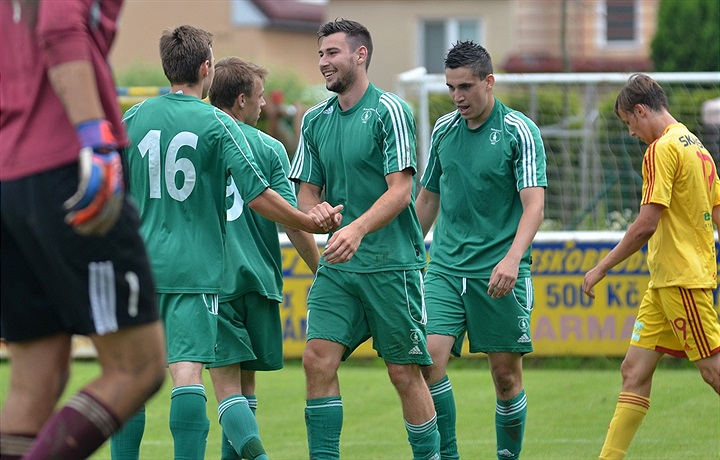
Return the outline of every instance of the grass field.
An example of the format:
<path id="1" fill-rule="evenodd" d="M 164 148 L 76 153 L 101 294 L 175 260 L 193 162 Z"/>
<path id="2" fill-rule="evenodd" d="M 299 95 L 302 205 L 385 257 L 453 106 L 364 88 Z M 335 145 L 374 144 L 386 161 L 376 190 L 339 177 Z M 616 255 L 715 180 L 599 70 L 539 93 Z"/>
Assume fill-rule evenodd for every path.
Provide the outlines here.
<path id="1" fill-rule="evenodd" d="M 568 360 L 526 360 L 525 382 L 529 413 L 522 459 L 597 459 L 620 387 L 619 360 Z M 720 460 L 720 398 L 703 382 L 695 368 L 687 363 L 663 360 L 655 376 L 651 408 L 628 453 L 628 460 L 653 460 L 668 459 Z M 412 456 L 407 442 L 398 398 L 389 382 L 384 365 L 379 361 L 351 360 L 340 368 L 345 420 L 341 441 L 342 459 L 408 459 Z M 307 459 L 304 417 L 304 377 L 300 362 L 290 360 L 282 371 L 258 374 L 258 419 L 264 444 L 271 459 Z M 449 370 L 458 408 L 458 442 L 461 456 L 466 459 L 495 459 L 494 414 L 495 398 L 487 365 L 483 359 L 464 359 L 451 362 Z M 172 439 L 167 425 L 171 384 L 169 377 L 163 388 L 148 404 L 146 429 L 140 459 L 168 459 L 172 457 Z M 208 410 L 211 426 L 206 455 L 206 459 L 219 459 L 220 432 L 216 413 L 217 403 L 207 377 Z M 68 393 L 74 392 L 97 373 L 98 367 L 94 361 L 75 361 Z M 6 399 L 9 374 L 8 361 L 0 362 L 0 403 Z M 94 455 L 92 459 L 110 459 L 107 444 Z"/>

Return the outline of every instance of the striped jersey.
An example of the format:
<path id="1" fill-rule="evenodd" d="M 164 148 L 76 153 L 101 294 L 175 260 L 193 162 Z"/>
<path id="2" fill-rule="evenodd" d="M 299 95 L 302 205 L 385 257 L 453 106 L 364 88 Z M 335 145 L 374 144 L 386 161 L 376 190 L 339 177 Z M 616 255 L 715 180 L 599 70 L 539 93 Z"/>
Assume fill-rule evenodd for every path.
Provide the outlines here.
<path id="1" fill-rule="evenodd" d="M 416 172 L 416 129 L 410 107 L 396 95 L 382 90 L 370 84 L 364 95 L 351 109 L 341 111 L 337 95 L 309 109 L 303 116 L 299 146 L 293 161 L 290 176 L 292 180 L 310 183 L 324 188 L 326 201 L 332 205 L 344 204 L 342 226 L 348 225 L 369 209 L 388 188 L 385 175 L 410 168 Z M 386 270 L 401 270 L 424 268 L 426 259 L 422 231 L 417 217 L 413 190 L 410 205 L 384 227 L 365 236 L 358 249 L 350 261 L 331 266 L 339 270 L 365 273 Z M 322 257 L 319 264 L 326 265 Z"/>
<path id="2" fill-rule="evenodd" d="M 126 150 L 130 194 L 138 206 L 141 219 L 140 231 L 146 243 L 156 281 L 156 290 L 161 293 L 219 293 L 223 274 L 223 261 L 226 224 L 226 185 L 231 172 L 241 196 L 247 203 L 263 192 L 268 185 L 246 146 L 238 143 L 243 137 L 235 121 L 222 111 L 196 97 L 175 93 L 149 99 L 130 108 L 123 117 L 132 146 Z"/>
<path id="3" fill-rule="evenodd" d="M 219 301 L 229 301 L 250 292 L 255 292 L 281 303 L 283 292 L 282 253 L 276 223 L 263 217 L 249 208 L 237 186 L 235 178 L 231 174 L 227 187 L 227 234 L 225 250 L 224 276 Z M 269 187 L 279 194 L 292 205 L 297 206 L 294 186 L 287 177 L 290 169 L 287 151 L 281 142 L 252 126 L 238 121 L 242 136 L 239 141 L 243 149 L 251 150 L 260 170 L 269 183 Z"/>
<path id="4" fill-rule="evenodd" d="M 507 253 L 514 239 L 523 210 L 519 192 L 523 187 L 547 187 L 545 150 L 538 127 L 525 115 L 506 106 L 495 98 L 493 110 L 487 120 L 477 128 L 470 130 L 458 110 L 445 115 L 437 120 L 433 130 L 427 167 L 420 182 L 429 191 L 440 194 L 440 210 L 433 234 L 433 240 L 430 250 L 430 269 L 452 275 L 476 278 L 489 278 L 494 267 Z M 530 276 L 531 248 L 527 249 L 519 266 L 519 276 Z"/>
<path id="5" fill-rule="evenodd" d="M 681 122 L 667 126 L 662 136 L 648 147 L 643 158 L 643 191 L 641 204 L 656 203 L 666 207 L 659 222 L 657 230 L 649 240 L 647 258 L 650 275 L 649 288 L 680 286 L 687 288 L 715 288 L 717 272 L 714 232 L 712 218 L 712 207 L 720 205 L 720 184 L 714 160 L 702 143 Z"/>

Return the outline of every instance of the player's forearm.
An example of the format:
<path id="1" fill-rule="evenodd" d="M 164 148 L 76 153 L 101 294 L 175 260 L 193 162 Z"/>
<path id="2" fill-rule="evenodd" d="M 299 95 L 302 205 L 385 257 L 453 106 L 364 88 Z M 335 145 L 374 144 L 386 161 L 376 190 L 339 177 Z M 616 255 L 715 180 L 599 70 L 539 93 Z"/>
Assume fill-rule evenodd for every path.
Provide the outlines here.
<path id="1" fill-rule="evenodd" d="M 317 244 L 312 234 L 307 233 L 291 227 L 286 227 L 284 228 L 288 237 L 298 253 L 313 273 L 316 273 L 319 262 L 320 256 Z"/>
<path id="2" fill-rule="evenodd" d="M 311 217 L 295 208 L 272 189 L 267 188 L 259 195 L 247 204 L 250 208 L 264 217 L 280 224 L 309 232 L 315 232 L 320 233 L 324 231 L 314 223 Z"/>
<path id="3" fill-rule="evenodd" d="M 530 246 L 537 233 L 544 218 L 544 206 L 541 202 L 539 206 L 527 208 L 524 210 L 518 225 L 515 237 L 507 255 L 519 261 Z"/>
<path id="4" fill-rule="evenodd" d="M 717 242 L 718 234 L 720 234 L 720 206 L 714 206 L 712 212 L 712 218 L 716 228 L 716 240 Z"/>
<path id="5" fill-rule="evenodd" d="M 418 217 L 422 230 L 424 236 L 426 236 L 438 216 L 439 210 L 439 195 L 422 188 L 416 200 L 416 209 Z"/>
<path id="6" fill-rule="evenodd" d="M 64 106 L 71 124 L 76 125 L 85 121 L 106 118 L 100 102 L 95 75 L 92 65 L 89 61 L 73 61 L 56 65 L 48 70 L 48 77 L 58 97 Z"/>

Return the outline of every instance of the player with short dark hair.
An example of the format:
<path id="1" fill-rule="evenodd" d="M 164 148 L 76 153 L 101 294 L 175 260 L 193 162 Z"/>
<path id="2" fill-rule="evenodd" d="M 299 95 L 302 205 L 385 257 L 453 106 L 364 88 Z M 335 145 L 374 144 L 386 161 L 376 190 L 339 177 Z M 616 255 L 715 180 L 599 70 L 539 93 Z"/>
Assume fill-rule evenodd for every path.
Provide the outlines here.
<path id="1" fill-rule="evenodd" d="M 326 23 L 319 30 L 319 68 L 325 79 L 327 89 L 338 94 L 309 109 L 303 117 L 300 141 L 289 178 L 299 182 L 298 201 L 301 209 L 308 209 L 320 201 L 323 192 L 328 202 L 345 204 L 342 227 L 333 233 L 327 242 L 308 299 L 307 341 L 303 356 L 307 387 L 306 423 L 310 458 L 338 458 L 343 412 L 337 372 L 342 359 L 371 336 L 374 347 L 385 361 L 390 378 L 400 397 L 407 431 L 414 459 L 438 458 L 439 439 L 431 397 L 421 375 L 420 366 L 431 364 L 425 341 L 425 311 L 422 298 L 422 270 L 426 264 L 425 248 L 415 209 L 414 176 L 416 170 L 415 123 L 409 106 L 397 96 L 375 87 L 368 79 L 367 68 L 372 52 L 372 42 L 368 30 L 356 21 L 339 20 Z"/>
<path id="2" fill-rule="evenodd" d="M 717 285 L 716 243 L 713 224 L 720 228 L 720 182 L 714 161 L 699 139 L 669 113 L 667 97 L 659 84 L 646 74 L 633 74 L 618 95 L 614 110 L 619 119 L 628 127 L 630 135 L 648 144 L 643 160 L 643 187 L 639 214 L 615 248 L 585 275 L 582 286 L 585 293 L 594 299 L 594 288 L 612 268 L 638 251 L 647 243 L 647 258 L 650 280 L 638 311 L 629 347 L 622 365 L 622 388 L 600 456 L 601 459 L 622 459 L 650 406 L 650 396 L 653 374 L 663 354 L 688 358 L 699 369 L 703 379 L 720 395 L 720 326 L 714 306 L 713 291 Z"/>
<path id="3" fill-rule="evenodd" d="M 258 405 L 255 389 L 255 371 L 280 370 L 283 366 L 283 341 L 280 307 L 283 297 L 283 279 L 281 247 L 276 223 L 261 216 L 246 205 L 238 191 L 235 181 L 231 176 L 227 189 L 228 202 L 224 278 L 219 298 L 218 335 L 215 361 L 208 365 L 219 404 L 219 417 L 223 427 L 222 460 L 240 459 L 243 438 L 259 435 L 254 417 Z M 268 73 L 267 69 L 235 57 L 220 59 L 215 65 L 215 77 L 209 93 L 209 101 L 233 118 L 244 136 L 239 141 L 253 152 L 255 160 L 270 186 L 292 205 L 296 206 L 295 190 L 288 177 L 290 167 L 287 153 L 282 143 L 254 127 L 265 104 L 264 93 L 264 80 Z M 314 274 L 317 269 L 319 254 L 317 244 L 311 234 L 286 226 L 284 231 Z"/>
<path id="4" fill-rule="evenodd" d="M 138 206 L 142 220 L 140 229 L 148 247 L 156 280 L 160 311 L 167 333 L 168 365 L 174 386 L 171 394 L 170 423 L 176 457 L 204 459 L 209 423 L 206 413 L 206 395 L 202 380 L 203 364 L 214 363 L 217 328 L 218 296 L 222 282 L 226 217 L 226 186 L 230 175 L 234 178 L 239 194 L 249 207 L 267 218 L 295 228 L 321 233 L 334 228 L 339 209 L 322 203 L 308 214 L 299 211 L 269 187 L 247 146 L 241 144 L 243 136 L 234 120 L 223 111 L 204 102 L 214 76 L 212 33 L 187 25 L 164 31 L 160 40 L 160 52 L 164 70 L 171 84 L 171 93 L 141 102 L 128 110 L 123 119 L 133 146 L 127 151 L 130 191 Z"/>
<path id="5" fill-rule="evenodd" d="M 534 301 L 530 267 L 531 244 L 543 219 L 546 162 L 543 144 L 538 127 L 525 115 L 504 105 L 492 94 L 495 82 L 491 57 L 485 48 L 471 41 L 461 41 L 450 48 L 445 60 L 445 76 L 449 94 L 458 109 L 438 118 L 432 133 L 428 164 L 421 180 L 422 188 L 417 198 L 418 215 L 425 235 L 437 218 L 430 250 L 430 262 L 425 278 L 425 299 L 428 312 L 428 347 L 434 363 L 423 370 L 428 382 L 438 416 L 442 459 L 458 458 L 455 430 L 456 409 L 452 387 L 446 369 L 451 353 L 459 358 L 466 333 L 471 353 L 487 353 L 497 399 L 495 417 L 498 459 L 519 458 L 523 442 L 527 405 L 522 378 L 522 357 L 533 350 L 529 326 Z"/>
<path id="6" fill-rule="evenodd" d="M 125 197 L 120 151 L 128 144 L 121 122 L 114 82 L 106 59 L 114 39 L 122 2 L 109 0 L 56 1 L 2 1 L 0 14 L 3 48 L 0 59 L 0 180 L 1 200 L 0 285 L 2 310 L 0 334 L 7 342 L 10 355 L 10 387 L 0 418 L 0 456 L 4 459 L 87 458 L 159 389 L 165 377 L 164 335 L 155 300 L 153 279 L 135 208 Z M 69 377 L 73 334 L 89 336 L 95 348 L 102 373 L 53 413 Z"/>

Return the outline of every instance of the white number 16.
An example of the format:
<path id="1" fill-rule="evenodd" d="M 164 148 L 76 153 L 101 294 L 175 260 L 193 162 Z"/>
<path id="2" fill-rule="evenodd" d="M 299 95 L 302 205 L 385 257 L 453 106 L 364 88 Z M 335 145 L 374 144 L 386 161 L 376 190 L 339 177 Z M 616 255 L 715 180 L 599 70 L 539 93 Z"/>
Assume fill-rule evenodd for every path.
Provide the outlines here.
<path id="1" fill-rule="evenodd" d="M 161 164 L 160 145 L 160 130 L 150 130 L 138 145 L 140 153 L 143 158 L 148 154 L 148 165 L 150 198 L 161 199 L 161 171 L 164 170 L 166 188 L 169 195 L 177 201 L 184 201 L 193 191 L 196 181 L 196 170 L 191 160 L 187 158 L 177 158 L 180 147 L 187 146 L 197 149 L 198 136 L 190 132 L 181 132 L 174 136 L 168 145 L 164 169 Z M 175 178 L 178 172 L 182 172 L 183 176 L 182 186 L 178 188 Z"/>

